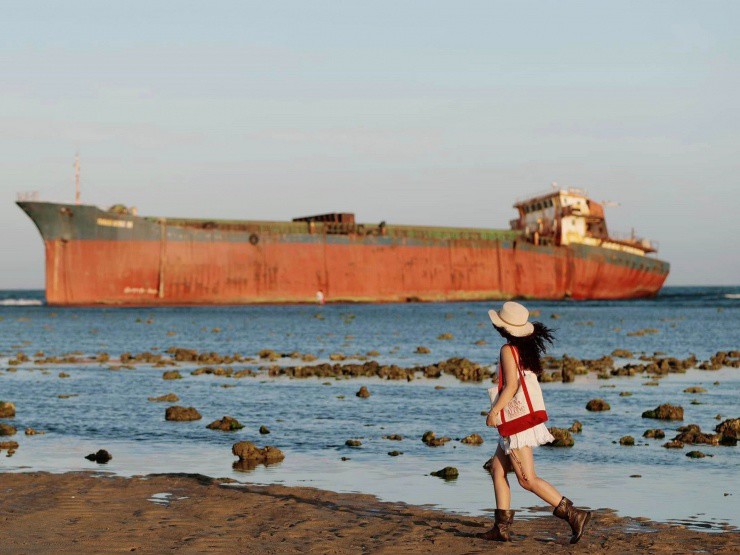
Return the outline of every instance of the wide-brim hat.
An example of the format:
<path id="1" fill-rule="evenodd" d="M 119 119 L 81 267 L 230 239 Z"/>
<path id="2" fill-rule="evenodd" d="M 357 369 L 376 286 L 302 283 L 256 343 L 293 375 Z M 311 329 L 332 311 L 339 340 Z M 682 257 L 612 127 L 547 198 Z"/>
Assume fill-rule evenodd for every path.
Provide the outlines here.
<path id="1" fill-rule="evenodd" d="M 534 327 L 532 323 L 528 321 L 529 317 L 529 313 L 528 309 L 519 303 L 511 301 L 507 301 L 499 311 L 492 309 L 487 312 L 493 324 L 498 327 L 503 328 L 510 334 L 515 337 L 525 337 L 533 333 Z"/>

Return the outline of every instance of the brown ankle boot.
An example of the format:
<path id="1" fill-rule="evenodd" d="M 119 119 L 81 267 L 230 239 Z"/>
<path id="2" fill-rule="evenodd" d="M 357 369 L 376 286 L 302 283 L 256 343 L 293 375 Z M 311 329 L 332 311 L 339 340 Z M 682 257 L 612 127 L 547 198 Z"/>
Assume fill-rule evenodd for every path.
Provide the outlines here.
<path id="1" fill-rule="evenodd" d="M 577 543 L 580 539 L 591 517 L 591 512 L 589 511 L 576 509 L 568 498 L 563 497 L 557 507 L 554 509 L 553 514 L 557 517 L 567 521 L 571 527 L 573 535 L 570 540 L 571 545 Z"/>
<path id="2" fill-rule="evenodd" d="M 477 534 L 477 537 L 488 540 L 495 541 L 509 542 L 511 541 L 509 529 L 512 523 L 515 514 L 514 510 L 495 509 L 495 522 L 492 529 L 484 533 Z"/>

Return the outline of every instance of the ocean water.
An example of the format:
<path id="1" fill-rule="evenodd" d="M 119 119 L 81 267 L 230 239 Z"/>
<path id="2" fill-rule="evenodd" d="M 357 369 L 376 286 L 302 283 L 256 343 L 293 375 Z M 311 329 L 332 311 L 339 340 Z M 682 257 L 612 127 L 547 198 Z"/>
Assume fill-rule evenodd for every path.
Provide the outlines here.
<path id="1" fill-rule="evenodd" d="M 323 362 L 331 353 L 362 354 L 376 349 L 375 360 L 407 366 L 429 364 L 452 357 L 465 357 L 483 364 L 495 364 L 502 341 L 488 323 L 486 312 L 493 303 L 143 308 L 56 308 L 44 306 L 42 292 L 0 291 L 0 399 L 13 401 L 18 409 L 13 425 L 44 430 L 46 435 L 13 437 L 21 446 L 13 457 L 0 456 L 0 471 L 101 469 L 126 475 L 160 472 L 195 472 L 261 483 L 279 483 L 376 494 L 382 499 L 428 505 L 473 514 L 487 513 L 495 507 L 490 478 L 481 466 L 495 450 L 497 432 L 484 425 L 488 383 L 461 383 L 451 377 L 403 382 L 368 379 L 334 380 L 271 378 L 262 373 L 243 379 L 189 375 L 198 365 L 180 363 L 181 380 L 163 381 L 163 369 L 141 364 L 131 371 L 93 363 L 53 366 L 28 363 L 12 368 L 7 363 L 19 351 L 50 356 L 74 352 L 85 354 L 163 351 L 173 346 L 254 356 L 262 349 L 315 354 Z M 682 451 L 661 448 L 681 424 L 695 423 L 710 432 L 721 418 L 740 417 L 740 368 L 715 371 L 692 370 L 661 379 L 658 387 L 645 386 L 646 376 L 598 380 L 595 375 L 578 376 L 575 383 L 542 383 L 551 425 L 567 428 L 577 418 L 584 426 L 571 449 L 537 448 L 536 471 L 578 504 L 716 531 L 740 525 L 739 457 L 737 447 L 686 446 Z M 549 354 L 595 359 L 620 347 L 637 354 L 660 352 L 683 358 L 693 353 L 702 361 L 720 350 L 740 350 L 740 287 L 685 288 L 668 287 L 656 299 L 618 302 L 529 301 L 528 308 L 541 311 L 538 319 L 556 329 L 557 342 Z M 243 440 L 278 446 L 287 455 L 283 463 L 242 472 L 232 469 L 231 444 Z M 165 403 L 151 403 L 146 397 L 176 392 L 180 405 L 197 407 L 204 419 L 187 423 L 164 421 Z M 642 419 L 641 413 L 667 401 L 685 407 L 684 423 Z M 512 481 L 514 507 L 535 515 L 542 502 Z M 228 433 L 207 430 L 206 424 L 225 415 L 236 417 L 246 428 Z M 429 448 L 419 440 L 427 429 L 454 439 L 443 447 Z M 428 474 L 447 465 L 459 468 L 459 479 L 446 482 Z M 103 447 L 115 458 L 102 467 L 82 457 Z M 599 396 L 613 407 L 609 412 L 591 413 L 584 409 L 588 400 Z M 454 440 L 477 431 L 485 438 L 483 446 L 469 446 Z M 664 428 L 666 440 L 642 439 L 647 428 Z M 635 447 L 619 446 L 618 439 L 626 434 L 636 437 Z M 684 455 L 695 448 L 711 456 L 696 461 Z M 367 400 L 354 396 L 362 384 L 373 393 Z M 703 386 L 708 392 L 694 395 L 682 392 L 689 386 Z M 648 327 L 658 333 L 634 337 L 627 334 Z M 360 448 L 345 447 L 346 439 L 361 439 Z M 419 344 L 432 350 L 428 355 L 414 353 Z M 388 434 L 402 434 L 402 442 L 383 439 Z M 268 436 L 257 433 L 261 424 L 272 430 Z M 437 339 L 443 332 L 453 334 L 452 340 Z M 276 364 L 301 364 L 285 358 Z"/>

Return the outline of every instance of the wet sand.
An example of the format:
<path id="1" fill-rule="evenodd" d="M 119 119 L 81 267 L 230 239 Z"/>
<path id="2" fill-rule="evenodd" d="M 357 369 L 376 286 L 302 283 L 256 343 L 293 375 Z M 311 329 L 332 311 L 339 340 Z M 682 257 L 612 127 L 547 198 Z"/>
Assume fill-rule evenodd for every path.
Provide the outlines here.
<path id="1" fill-rule="evenodd" d="M 198 475 L 165 474 L 128 478 L 90 473 L 51 474 L 39 473 L 0 473 L 0 544 L 2 553 L 174 553 L 441 553 L 445 554 L 499 552 L 538 554 L 575 552 L 600 553 L 740 553 L 740 532 L 706 533 L 649 521 L 619 517 L 609 510 L 596 511 L 589 530 L 577 547 L 570 546 L 568 524 L 550 515 L 515 521 L 513 544 L 500 544 L 474 538 L 475 533 L 489 529 L 490 519 L 464 516 L 397 503 L 386 503 L 364 494 L 341 494 L 308 488 L 238 484 L 229 479 L 213 479 Z"/>

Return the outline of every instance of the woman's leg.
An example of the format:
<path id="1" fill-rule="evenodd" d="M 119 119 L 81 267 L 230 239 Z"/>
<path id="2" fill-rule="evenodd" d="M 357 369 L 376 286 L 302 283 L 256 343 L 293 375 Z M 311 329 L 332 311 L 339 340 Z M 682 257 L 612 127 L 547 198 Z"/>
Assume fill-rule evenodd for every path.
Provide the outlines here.
<path id="1" fill-rule="evenodd" d="M 525 489 L 533 493 L 554 507 L 557 507 L 563 498 L 556 488 L 543 479 L 538 477 L 535 472 L 532 447 L 523 447 L 523 448 L 512 450 L 510 455 L 511 463 L 520 485 Z"/>
<path id="2" fill-rule="evenodd" d="M 507 472 L 511 470 L 509 461 L 509 457 L 505 455 L 501 447 L 499 445 L 493 458 L 490 471 L 493 481 L 497 509 L 502 509 L 506 510 L 510 509 L 511 496 L 510 492 L 510 488 L 507 476 Z"/>

